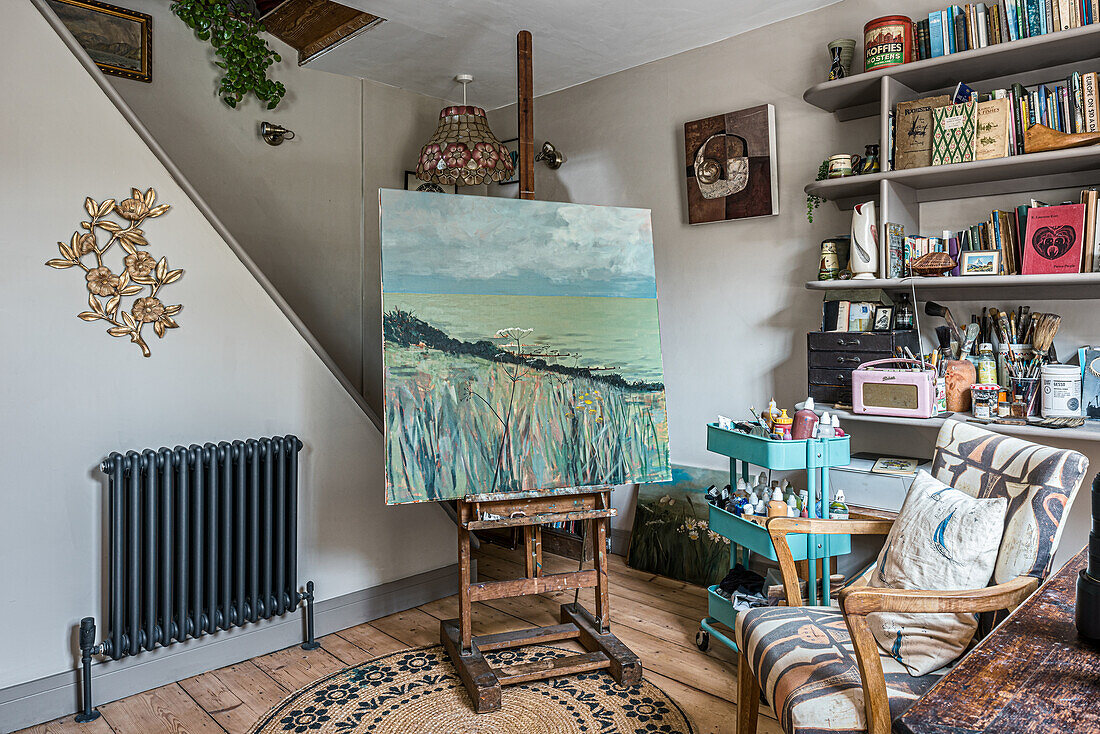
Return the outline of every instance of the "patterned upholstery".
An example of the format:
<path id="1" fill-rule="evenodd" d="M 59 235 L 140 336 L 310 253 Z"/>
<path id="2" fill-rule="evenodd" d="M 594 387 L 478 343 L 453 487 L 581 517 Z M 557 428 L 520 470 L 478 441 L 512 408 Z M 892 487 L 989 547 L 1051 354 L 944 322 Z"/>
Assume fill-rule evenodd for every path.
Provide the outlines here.
<path id="1" fill-rule="evenodd" d="M 1005 583 L 1023 574 L 1042 579 L 1047 575 L 1060 539 L 1064 509 L 1071 503 L 1087 472 L 1088 459 L 1076 451 L 1046 447 L 1016 438 L 996 434 L 971 424 L 948 420 L 939 431 L 931 474 L 943 483 L 978 498 L 1003 497 L 1009 501 L 1004 533 L 993 578 L 994 583 Z"/>
<path id="2" fill-rule="evenodd" d="M 853 733 L 866 731 L 864 699 L 857 661 L 841 611 L 835 608 L 817 607 L 764 607 L 738 614 L 735 633 L 737 645 L 749 659 L 768 701 L 772 702 L 780 724 L 788 734 Z M 893 658 L 879 651 L 885 676 L 892 718 L 898 717 L 942 676 L 949 667 L 921 677 L 913 677 Z"/>
<path id="3" fill-rule="evenodd" d="M 994 583 L 1003 583 L 1023 574 L 1045 579 L 1060 539 L 1065 508 L 1071 504 L 1088 470 L 1088 459 L 1076 451 L 1055 449 L 994 433 L 973 425 L 947 420 L 939 433 L 931 474 L 945 484 L 978 498 L 1002 497 L 1008 500 L 1005 529 L 994 574 Z M 736 644 L 750 662 L 767 700 L 772 702 L 780 724 L 788 734 L 853 734 L 866 731 L 866 716 L 857 661 L 841 611 L 834 607 L 765 607 L 738 614 L 735 632 Z M 952 666 L 914 678 L 893 657 L 879 649 L 892 717 L 896 719 Z M 866 586 L 868 571 L 848 586 Z"/>

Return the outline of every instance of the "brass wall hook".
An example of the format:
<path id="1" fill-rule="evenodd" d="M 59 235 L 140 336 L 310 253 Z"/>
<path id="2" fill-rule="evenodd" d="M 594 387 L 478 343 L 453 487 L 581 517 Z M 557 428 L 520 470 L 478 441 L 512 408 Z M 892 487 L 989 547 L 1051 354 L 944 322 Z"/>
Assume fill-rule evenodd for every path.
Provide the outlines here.
<path id="1" fill-rule="evenodd" d="M 295 138 L 295 133 L 282 126 L 272 123 L 264 121 L 260 127 L 260 134 L 264 141 L 273 146 L 278 146 L 285 140 L 291 140 Z"/>

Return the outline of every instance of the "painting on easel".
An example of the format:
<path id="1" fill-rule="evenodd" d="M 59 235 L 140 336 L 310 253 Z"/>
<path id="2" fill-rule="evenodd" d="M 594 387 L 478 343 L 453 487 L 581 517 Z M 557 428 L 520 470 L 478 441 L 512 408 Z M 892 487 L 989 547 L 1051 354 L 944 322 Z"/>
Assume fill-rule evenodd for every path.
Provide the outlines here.
<path id="1" fill-rule="evenodd" d="M 472 196 L 444 196 L 386 189 L 380 192 L 387 503 L 457 499 L 468 494 L 663 481 L 671 477 L 649 210 Z"/>

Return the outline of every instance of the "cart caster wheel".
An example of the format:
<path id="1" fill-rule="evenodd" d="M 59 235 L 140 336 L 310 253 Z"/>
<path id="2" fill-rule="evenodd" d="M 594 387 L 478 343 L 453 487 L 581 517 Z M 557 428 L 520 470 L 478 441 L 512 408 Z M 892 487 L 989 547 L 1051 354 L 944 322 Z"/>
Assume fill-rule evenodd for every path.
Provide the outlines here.
<path id="1" fill-rule="evenodd" d="M 696 634 L 695 643 L 700 651 L 705 652 L 708 650 L 710 642 L 710 633 L 705 630 L 700 629 Z"/>

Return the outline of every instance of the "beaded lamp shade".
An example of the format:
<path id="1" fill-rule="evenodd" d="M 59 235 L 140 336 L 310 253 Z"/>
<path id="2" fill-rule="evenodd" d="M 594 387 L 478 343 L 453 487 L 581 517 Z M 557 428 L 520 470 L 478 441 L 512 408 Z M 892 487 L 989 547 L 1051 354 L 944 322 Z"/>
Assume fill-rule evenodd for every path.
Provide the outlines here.
<path id="1" fill-rule="evenodd" d="M 493 134 L 489 128 L 484 110 L 476 106 L 463 105 L 446 107 L 441 111 L 438 127 L 428 143 L 422 147 L 416 169 L 418 179 L 439 184 L 472 185 L 503 181 L 511 178 L 514 168 L 511 156 L 507 149 Z"/>

